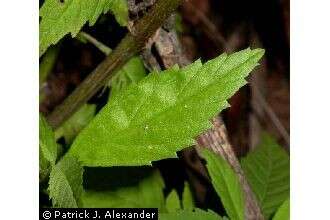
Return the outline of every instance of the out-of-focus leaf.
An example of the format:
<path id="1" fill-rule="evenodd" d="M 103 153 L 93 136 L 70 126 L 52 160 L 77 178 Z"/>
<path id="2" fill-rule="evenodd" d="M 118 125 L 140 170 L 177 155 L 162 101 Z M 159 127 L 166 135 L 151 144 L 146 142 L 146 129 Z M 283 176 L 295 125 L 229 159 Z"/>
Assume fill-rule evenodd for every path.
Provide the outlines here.
<path id="1" fill-rule="evenodd" d="M 283 202 L 283 203 L 279 208 L 275 214 L 274 218 L 272 219 L 275 220 L 289 220 L 290 218 L 290 200 L 288 199 Z"/>
<path id="2" fill-rule="evenodd" d="M 216 191 L 219 196 L 226 211 L 230 219 L 240 220 L 244 220 L 244 194 L 239 181 L 238 177 L 227 162 L 221 157 L 206 149 L 202 150 L 202 154 L 205 159 L 207 163 L 206 166 L 210 175 L 212 183 Z"/>
<path id="3" fill-rule="evenodd" d="M 289 195 L 290 187 L 290 163 L 288 154 L 277 144 L 275 140 L 268 135 L 264 134 L 261 140 L 261 144 L 257 146 L 256 150 L 250 153 L 244 158 L 241 161 L 242 166 L 248 181 L 258 200 L 262 208 L 265 217 L 267 218 L 278 209 L 278 208 Z"/>
<path id="4" fill-rule="evenodd" d="M 182 210 L 176 212 L 166 213 L 160 213 L 159 219 L 162 220 L 220 220 L 222 219 L 221 216 L 210 210 L 206 211 L 199 209 L 195 209 L 194 211 Z"/>
<path id="5" fill-rule="evenodd" d="M 183 209 L 187 209 L 191 210 L 195 207 L 194 202 L 194 200 L 190 189 L 189 184 L 190 183 L 186 182 L 184 184 L 183 196 L 182 201 L 182 205 Z"/>
<path id="6" fill-rule="evenodd" d="M 56 139 L 57 139 L 63 136 L 64 137 L 67 144 L 71 144 L 74 139 L 77 135 L 93 118 L 95 114 L 96 109 L 96 105 L 94 104 L 85 104 L 74 114 L 66 121 L 55 131 L 55 135 Z"/>
<path id="7" fill-rule="evenodd" d="M 164 184 L 162 178 L 158 172 L 152 172 L 150 175 L 140 180 L 136 185 L 132 186 L 122 186 L 113 190 L 93 190 L 89 189 L 84 192 L 82 196 L 82 207 L 91 208 L 144 208 L 158 208 L 163 211 L 165 205 L 164 202 L 165 201 L 163 193 Z"/>
<path id="8" fill-rule="evenodd" d="M 178 195 L 176 191 L 176 190 L 173 189 L 169 194 L 166 199 L 166 207 L 167 211 L 172 212 L 173 212 L 177 211 L 181 209 L 179 196 Z"/>
<path id="9" fill-rule="evenodd" d="M 39 115 L 39 146 L 41 150 L 40 152 L 44 158 L 48 161 L 53 165 L 55 164 L 57 157 L 57 143 L 56 145 L 54 134 L 51 128 L 46 121 L 46 120 L 40 113 Z"/>
<path id="10" fill-rule="evenodd" d="M 142 61 L 140 57 L 137 56 L 132 58 L 118 71 L 110 82 L 111 92 L 111 97 L 112 97 L 132 83 L 132 84 L 136 84 L 137 83 L 145 77 L 146 77 L 146 73 L 147 74 Z"/>

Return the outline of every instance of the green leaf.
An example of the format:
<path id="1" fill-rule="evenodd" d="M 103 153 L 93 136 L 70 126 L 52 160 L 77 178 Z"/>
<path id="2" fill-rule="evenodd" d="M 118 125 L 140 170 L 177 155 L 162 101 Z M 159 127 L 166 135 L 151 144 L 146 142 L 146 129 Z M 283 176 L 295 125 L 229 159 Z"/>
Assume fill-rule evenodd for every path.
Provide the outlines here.
<path id="1" fill-rule="evenodd" d="M 55 164 L 57 157 L 57 143 L 56 145 L 54 134 L 51 128 L 46 121 L 46 120 L 40 113 L 39 115 L 39 140 L 40 154 L 41 152 L 43 158 L 50 162 L 53 166 Z"/>
<path id="2" fill-rule="evenodd" d="M 43 182 L 48 176 L 50 172 L 50 165 L 49 161 L 45 158 L 43 154 L 40 145 L 39 147 L 39 182 Z"/>
<path id="3" fill-rule="evenodd" d="M 166 207 L 167 211 L 172 212 L 174 212 L 181 209 L 179 196 L 178 195 L 175 189 L 173 189 L 169 194 L 166 199 Z"/>
<path id="4" fill-rule="evenodd" d="M 160 213 L 160 220 L 204 220 L 220 220 L 222 219 L 221 216 L 210 210 L 206 211 L 199 209 L 195 209 L 195 211 L 182 210 L 180 211 L 168 213 Z"/>
<path id="5" fill-rule="evenodd" d="M 78 207 L 80 197 L 82 193 L 83 189 L 82 185 L 83 177 L 83 168 L 75 158 L 67 155 L 66 154 L 60 162 L 53 166 L 50 174 L 49 187 L 48 189 L 50 198 L 52 199 L 53 207 L 66 208 L 74 208 Z"/>
<path id="6" fill-rule="evenodd" d="M 244 220 L 244 194 L 239 181 L 238 177 L 227 162 L 221 157 L 206 149 L 202 150 L 202 154 L 205 159 L 207 163 L 206 166 L 210 175 L 212 183 L 216 191 L 219 196 L 226 211 L 230 219 L 240 220 Z"/>
<path id="7" fill-rule="evenodd" d="M 186 182 L 184 184 L 183 196 L 182 201 L 182 205 L 183 209 L 187 209 L 191 210 L 195 207 L 194 205 L 194 201 L 193 196 L 190 189 L 189 184 L 190 183 Z"/>
<path id="8" fill-rule="evenodd" d="M 39 34 L 39 50 L 40 56 L 44 53 L 49 46 L 56 43 L 67 34 L 71 33 L 72 37 L 75 37 L 85 23 L 89 22 L 90 26 L 94 25 L 100 15 L 111 10 L 114 14 L 117 20 L 122 25 L 127 25 L 128 15 L 127 2 L 124 0 L 65 0 L 61 1 L 57 0 L 45 0 L 45 1 L 40 10 L 40 16 L 41 18 Z"/>
<path id="9" fill-rule="evenodd" d="M 111 92 L 111 94 L 110 99 L 122 90 L 132 83 L 135 84 L 137 83 L 144 78 L 147 74 L 142 61 L 140 57 L 137 56 L 132 58 L 118 71 L 110 82 Z"/>
<path id="10" fill-rule="evenodd" d="M 164 209 L 164 197 L 163 192 L 164 184 L 159 172 L 152 172 L 151 175 L 144 178 L 137 184 L 133 186 L 122 186 L 116 189 L 104 191 L 105 190 L 87 190 L 83 193 L 82 198 L 82 206 L 85 208 L 150 208 L 155 208 Z"/>
<path id="11" fill-rule="evenodd" d="M 290 218 L 290 202 L 289 197 L 288 199 L 284 201 L 282 205 L 280 206 L 275 215 L 273 219 L 274 220 L 289 220 Z"/>
<path id="12" fill-rule="evenodd" d="M 277 210 L 277 209 L 289 195 L 290 187 L 290 163 L 288 154 L 276 143 L 274 139 L 265 134 L 262 137 L 261 144 L 257 146 L 256 150 L 250 153 L 246 157 L 241 160 L 242 167 L 249 183 L 257 198 L 262 208 L 265 217 L 267 218 Z"/>
<path id="13" fill-rule="evenodd" d="M 53 47 L 51 47 L 43 57 L 41 63 L 40 61 L 39 70 L 39 85 L 42 86 L 42 85 L 46 80 L 48 76 L 48 75 L 52 70 L 56 62 L 60 49 L 59 45 Z"/>
<path id="14" fill-rule="evenodd" d="M 76 138 L 69 152 L 77 157 L 84 166 L 129 166 L 150 165 L 152 161 L 160 160 L 166 158 L 177 158 L 176 152 L 193 144 L 196 136 L 211 127 L 210 119 L 229 105 L 226 100 L 232 96 L 238 89 L 246 83 L 245 78 L 257 64 L 258 60 L 263 56 L 264 51 L 260 49 L 251 50 L 247 49 L 228 56 L 224 54 L 202 65 L 199 60 L 181 70 L 176 66 L 163 72 L 162 74 L 152 73 L 136 84 L 131 85 L 112 98 L 109 102 L 83 131 Z"/>
<path id="15" fill-rule="evenodd" d="M 72 116 L 66 121 L 65 121 L 62 126 L 55 131 L 55 135 L 56 139 L 57 139 L 63 136 L 64 137 L 67 144 L 71 144 L 74 139 L 77 135 L 94 117 L 96 109 L 96 105 L 94 104 L 85 104 Z"/>

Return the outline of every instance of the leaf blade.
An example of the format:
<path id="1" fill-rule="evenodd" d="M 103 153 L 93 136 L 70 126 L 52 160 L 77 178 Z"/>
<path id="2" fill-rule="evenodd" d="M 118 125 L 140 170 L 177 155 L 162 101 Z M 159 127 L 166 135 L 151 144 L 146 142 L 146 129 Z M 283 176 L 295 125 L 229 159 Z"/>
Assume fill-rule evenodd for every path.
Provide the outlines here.
<path id="1" fill-rule="evenodd" d="M 89 21 L 89 25 L 93 25 L 101 14 L 109 11 L 110 9 L 114 14 L 118 22 L 122 25 L 126 25 L 128 17 L 127 2 L 123 0 L 66 0 L 62 2 L 57 0 L 46 0 L 40 10 L 40 15 L 41 19 L 39 33 L 39 57 L 43 54 L 50 45 L 55 44 L 69 32 L 74 38 L 86 22 Z"/>
<path id="2" fill-rule="evenodd" d="M 290 218 L 290 200 L 288 197 L 288 199 L 284 201 L 275 214 L 275 217 L 274 215 L 273 220 L 289 220 Z"/>
<path id="3" fill-rule="evenodd" d="M 147 208 L 158 208 L 161 210 L 165 207 L 164 201 L 165 201 L 163 193 L 164 183 L 161 177 L 159 172 L 152 172 L 150 175 L 140 180 L 136 185 L 130 186 L 121 187 L 117 189 L 103 190 L 92 190 L 90 189 L 83 192 L 81 200 L 82 207 L 87 208 Z"/>
<path id="4" fill-rule="evenodd" d="M 42 153 L 42 157 L 43 157 L 53 165 L 55 164 L 57 156 L 57 143 L 56 145 L 54 134 L 51 128 L 48 124 L 45 118 L 40 114 L 39 115 L 39 141 L 40 153 Z"/>
<path id="5" fill-rule="evenodd" d="M 208 220 L 220 220 L 222 219 L 221 216 L 217 215 L 217 214 L 210 210 L 206 211 L 200 209 L 196 209 L 193 211 L 181 210 L 181 211 L 169 213 L 160 213 L 160 220 L 201 220 L 199 219 Z"/>
<path id="6" fill-rule="evenodd" d="M 257 198 L 262 208 L 264 214 L 266 218 L 276 211 L 277 209 L 289 195 L 290 167 L 289 157 L 287 154 L 269 135 L 264 134 L 262 135 L 261 144 L 256 149 L 241 160 L 242 167 L 249 183 Z"/>
<path id="7" fill-rule="evenodd" d="M 205 149 L 201 152 L 203 156 L 207 162 L 206 166 L 210 175 L 213 185 L 222 202 L 223 205 L 230 219 L 240 220 L 244 220 L 244 194 L 237 176 L 236 174 L 225 160 L 219 156 L 209 150 Z"/>
<path id="8" fill-rule="evenodd" d="M 263 56 L 264 51 L 259 49 L 252 50 L 247 49 L 229 56 L 223 55 L 210 61 L 203 65 L 198 61 L 180 70 L 177 66 L 165 71 L 161 74 L 150 74 L 138 83 L 130 86 L 112 99 L 83 131 L 76 138 L 69 152 L 74 155 L 86 166 L 131 166 L 150 165 L 152 161 L 168 158 L 177 158 L 176 152 L 194 143 L 194 137 L 211 126 L 209 119 L 228 106 L 227 99 L 245 83 L 245 78 L 252 69 L 257 65 L 257 61 Z"/>
<path id="9" fill-rule="evenodd" d="M 64 208 L 77 208 L 79 204 L 79 200 L 82 192 L 83 192 L 82 181 L 83 183 L 83 169 L 75 158 L 66 155 L 60 162 L 53 166 L 50 175 L 49 185 L 48 189 L 50 198 L 52 199 L 53 207 Z"/>

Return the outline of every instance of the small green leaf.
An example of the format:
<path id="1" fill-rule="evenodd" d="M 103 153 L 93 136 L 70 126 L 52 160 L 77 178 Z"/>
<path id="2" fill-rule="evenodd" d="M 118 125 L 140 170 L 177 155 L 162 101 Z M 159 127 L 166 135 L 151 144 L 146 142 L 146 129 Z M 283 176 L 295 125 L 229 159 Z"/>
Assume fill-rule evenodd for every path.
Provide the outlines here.
<path id="1" fill-rule="evenodd" d="M 140 57 L 137 56 L 132 58 L 118 71 L 110 82 L 111 92 L 111 96 L 110 98 L 117 94 L 118 93 L 123 89 L 125 89 L 128 85 L 137 83 L 144 78 L 147 74 L 142 61 Z"/>
<path id="2" fill-rule="evenodd" d="M 173 189 L 169 194 L 166 199 L 166 209 L 170 212 L 174 212 L 181 209 L 179 196 L 178 195 L 175 189 Z"/>
<path id="3" fill-rule="evenodd" d="M 55 135 L 56 139 L 57 139 L 63 136 L 64 137 L 67 144 L 71 144 L 74 139 L 76 136 L 94 117 L 96 109 L 96 105 L 94 104 L 85 104 L 73 115 L 66 121 L 55 131 Z"/>
<path id="4" fill-rule="evenodd" d="M 180 69 L 176 66 L 161 73 L 152 73 L 136 84 L 132 84 L 111 99 L 109 103 L 101 110 L 87 127 L 78 135 L 68 153 L 75 155 L 84 166 L 131 166 L 150 165 L 152 161 L 168 158 L 177 158 L 176 152 L 193 144 L 196 136 L 211 127 L 210 119 L 228 106 L 227 100 L 242 86 L 246 83 L 245 78 L 257 64 L 258 60 L 263 56 L 264 51 L 260 49 L 251 50 L 247 49 L 228 56 L 224 54 L 203 64 L 199 60 L 184 68 Z"/>
<path id="5" fill-rule="evenodd" d="M 186 182 L 184 184 L 183 196 L 182 201 L 182 205 L 183 209 L 186 209 L 191 210 L 195 207 L 194 205 L 194 201 L 193 196 L 190 189 L 189 184 L 190 183 Z"/>
<path id="6" fill-rule="evenodd" d="M 57 143 L 56 145 L 54 134 L 51 128 L 46 121 L 46 120 L 40 113 L 39 115 L 39 145 L 42 156 L 43 157 L 53 165 L 55 164 L 57 157 Z"/>
<path id="7" fill-rule="evenodd" d="M 49 161 L 45 158 L 43 154 L 40 145 L 39 148 L 39 182 L 41 182 L 45 180 L 48 176 L 50 172 L 50 167 L 51 169 Z"/>
<path id="8" fill-rule="evenodd" d="M 159 172 L 152 172 L 152 174 L 142 179 L 137 185 L 131 186 L 123 186 L 116 189 L 104 191 L 105 190 L 87 190 L 83 193 L 82 198 L 82 207 L 87 208 L 159 208 L 160 210 L 164 209 L 164 197 L 163 192 L 164 184 Z"/>
<path id="9" fill-rule="evenodd" d="M 124 0 L 65 0 L 61 1 L 57 0 L 45 0 L 45 1 L 41 8 L 39 13 L 41 18 L 39 34 L 39 48 L 40 56 L 44 53 L 49 46 L 56 43 L 67 34 L 70 33 L 74 38 L 83 26 L 88 20 L 90 26 L 94 25 L 100 15 L 109 11 L 113 12 L 120 25 L 127 25 L 128 15 L 127 2 Z"/>
<path id="10" fill-rule="evenodd" d="M 277 144 L 275 140 L 268 135 L 264 134 L 261 140 L 261 144 L 257 146 L 256 150 L 250 153 L 244 158 L 241 161 L 242 166 L 248 181 L 258 200 L 262 208 L 265 217 L 267 218 L 278 209 L 278 208 L 289 195 L 290 187 L 290 163 L 288 154 Z"/>
<path id="11" fill-rule="evenodd" d="M 290 202 L 289 197 L 288 199 L 283 202 L 283 203 L 279 208 L 275 214 L 274 218 L 272 219 L 275 220 L 289 220 L 290 218 Z"/>
<path id="12" fill-rule="evenodd" d="M 240 220 L 244 220 L 244 194 L 239 181 L 238 177 L 227 162 L 221 157 L 206 149 L 202 150 L 202 154 L 205 159 L 207 163 L 206 166 L 210 175 L 213 185 L 222 202 L 223 205 L 230 219 Z"/>
<path id="13" fill-rule="evenodd" d="M 80 197 L 82 193 L 83 189 L 82 185 L 83 169 L 82 167 L 76 159 L 67 155 L 65 155 L 61 161 L 51 168 L 53 169 L 50 174 L 49 187 L 48 189 L 50 198 L 52 199 L 53 207 L 66 208 L 74 208 L 78 207 Z"/>
<path id="14" fill-rule="evenodd" d="M 195 209 L 194 211 L 182 210 L 176 212 L 166 213 L 160 213 L 159 219 L 162 220 L 220 220 L 222 219 L 221 216 L 210 210 L 206 211 L 199 209 Z"/>

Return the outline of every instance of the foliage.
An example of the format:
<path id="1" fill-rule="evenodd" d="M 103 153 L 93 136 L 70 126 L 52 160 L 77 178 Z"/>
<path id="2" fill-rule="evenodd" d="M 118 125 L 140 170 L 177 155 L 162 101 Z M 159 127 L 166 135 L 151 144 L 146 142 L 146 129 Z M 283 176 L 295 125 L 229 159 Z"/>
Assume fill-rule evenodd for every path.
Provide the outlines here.
<path id="1" fill-rule="evenodd" d="M 275 140 L 268 135 L 264 134 L 262 138 L 261 143 L 256 149 L 256 150 L 250 153 L 241 161 L 243 169 L 250 185 L 261 205 L 265 217 L 267 218 L 278 209 L 278 208 L 289 195 L 290 183 L 289 185 L 290 177 L 290 164 L 288 155 L 275 141 Z"/>
<path id="2" fill-rule="evenodd" d="M 86 22 L 89 21 L 89 25 L 94 25 L 100 15 L 109 11 L 112 11 L 120 25 L 126 25 L 128 17 L 127 4 L 126 0 L 65 0 L 61 1 L 57 0 L 45 0 L 45 1 L 40 10 L 40 14 L 41 20 L 40 25 L 39 48 L 39 54 L 42 55 L 50 45 L 55 44 L 69 32 L 74 38 Z"/>
<path id="3" fill-rule="evenodd" d="M 54 134 L 51 128 L 47 123 L 45 118 L 40 114 L 39 115 L 39 145 L 41 157 L 48 161 L 49 162 L 53 165 L 55 164 L 57 156 L 57 145 L 54 138 Z"/>
<path id="4" fill-rule="evenodd" d="M 221 216 L 220 216 L 213 212 L 209 210 L 210 211 L 204 211 L 200 209 L 196 209 L 193 211 L 181 210 L 181 211 L 170 213 L 161 213 L 160 216 L 160 220 L 202 220 L 200 219 L 207 220 L 220 220 L 222 219 Z"/>
<path id="5" fill-rule="evenodd" d="M 184 184 L 184 188 L 182 198 L 182 208 L 185 209 L 191 209 L 191 210 L 195 207 L 194 202 L 193 196 L 189 186 L 188 182 L 185 182 Z"/>
<path id="6" fill-rule="evenodd" d="M 257 65 L 257 61 L 262 57 L 264 51 L 259 49 L 252 50 L 247 49 L 228 56 L 224 54 L 203 64 L 199 60 L 184 68 L 180 69 L 176 66 L 167 70 L 162 74 L 152 73 L 136 84 L 132 84 L 115 96 L 109 102 L 77 137 L 71 147 L 69 153 L 77 157 L 84 166 L 125 166 L 150 165 L 152 161 L 168 158 L 175 157 L 177 151 L 194 143 L 193 138 L 211 126 L 209 119 L 228 106 L 227 99 L 246 83 L 245 78 L 252 69 Z"/>
<path id="7" fill-rule="evenodd" d="M 144 171 L 149 173 L 147 177 L 142 178 L 137 184 L 126 186 L 121 185 L 117 190 L 114 186 L 109 190 L 87 190 L 83 193 L 82 198 L 82 207 L 95 208 L 107 208 L 116 207 L 127 208 L 131 207 L 137 208 L 150 207 L 159 208 L 160 210 L 164 209 L 164 199 L 163 192 L 164 184 L 162 179 L 159 173 L 155 171 L 151 172 Z M 111 181 L 116 181 L 115 177 L 108 180 Z M 128 181 L 126 177 L 125 182 Z"/>
<path id="8" fill-rule="evenodd" d="M 272 219 L 275 220 L 289 220 L 290 218 L 290 202 L 289 197 L 288 199 L 283 202 L 283 203 L 279 208 L 275 214 L 274 218 Z"/>
<path id="9" fill-rule="evenodd" d="M 50 174 L 49 187 L 48 189 L 50 198 L 52 199 L 53 207 L 66 208 L 73 208 L 78 207 L 80 197 L 83 189 L 82 186 L 82 181 L 83 169 L 80 165 L 78 161 L 73 157 L 66 155 L 60 162 L 53 166 Z"/>
<path id="10" fill-rule="evenodd" d="M 210 175 L 213 185 L 216 191 L 221 199 L 223 205 L 230 219 L 240 220 L 244 220 L 244 194 L 239 181 L 238 177 L 227 162 L 221 157 L 208 150 L 203 150 L 202 154 L 205 159 L 207 163 L 206 166 Z"/>
<path id="11" fill-rule="evenodd" d="M 166 209 L 170 212 L 175 212 L 180 209 L 181 209 L 179 196 L 178 195 L 176 191 L 174 190 L 172 190 L 169 194 L 166 199 Z"/>
<path id="12" fill-rule="evenodd" d="M 56 139 L 57 139 L 63 136 L 67 144 L 71 144 L 74 139 L 76 136 L 94 117 L 96 109 L 96 105 L 94 104 L 85 104 L 62 125 L 55 131 L 55 135 Z"/>
<path id="13" fill-rule="evenodd" d="M 183 192 L 179 195 L 176 190 L 172 190 L 165 200 L 164 191 L 165 185 L 160 173 L 149 165 L 155 161 L 168 158 L 176 158 L 178 151 L 193 144 L 196 136 L 211 127 L 210 119 L 230 105 L 226 101 L 241 87 L 246 84 L 245 79 L 253 69 L 265 52 L 261 49 L 248 49 L 230 55 L 224 54 L 203 64 L 199 59 L 187 67 L 181 68 L 175 66 L 160 73 L 155 72 L 147 74 L 140 57 L 136 56 L 132 58 L 116 73 L 108 84 L 111 90 L 108 102 L 97 114 L 95 104 L 86 104 L 54 132 L 47 123 L 45 118 L 40 114 L 39 128 L 40 132 L 39 141 L 40 179 L 45 180 L 49 176 L 48 193 L 54 207 L 66 208 L 85 207 L 154 207 L 160 210 L 160 219 L 222 219 L 221 216 L 210 210 L 206 211 L 196 208 L 194 199 L 188 183 L 185 182 Z M 94 25 L 101 14 L 111 11 L 121 25 L 127 25 L 128 16 L 126 0 L 99 0 L 95 1 L 81 0 L 67 0 L 63 1 L 45 0 L 40 10 L 40 57 L 50 45 L 55 44 L 66 35 L 70 33 L 73 38 L 80 32 L 78 39 L 93 44 L 107 55 L 111 52 L 110 48 L 85 33 L 80 31 L 85 24 Z M 243 193 L 236 175 L 227 163 L 221 158 L 206 150 L 202 152 L 214 187 L 231 219 L 244 219 L 244 204 Z M 41 76 L 41 81 L 45 80 L 56 59 L 58 50 L 51 49 L 43 58 Z M 62 158 L 58 152 L 56 139 L 63 137 L 70 150 Z M 286 212 L 287 204 L 283 204 L 275 216 L 283 216 Z M 252 152 L 244 161 L 249 167 Z M 136 174 L 127 171 L 139 166 Z M 138 179 L 134 181 L 135 174 Z"/>

